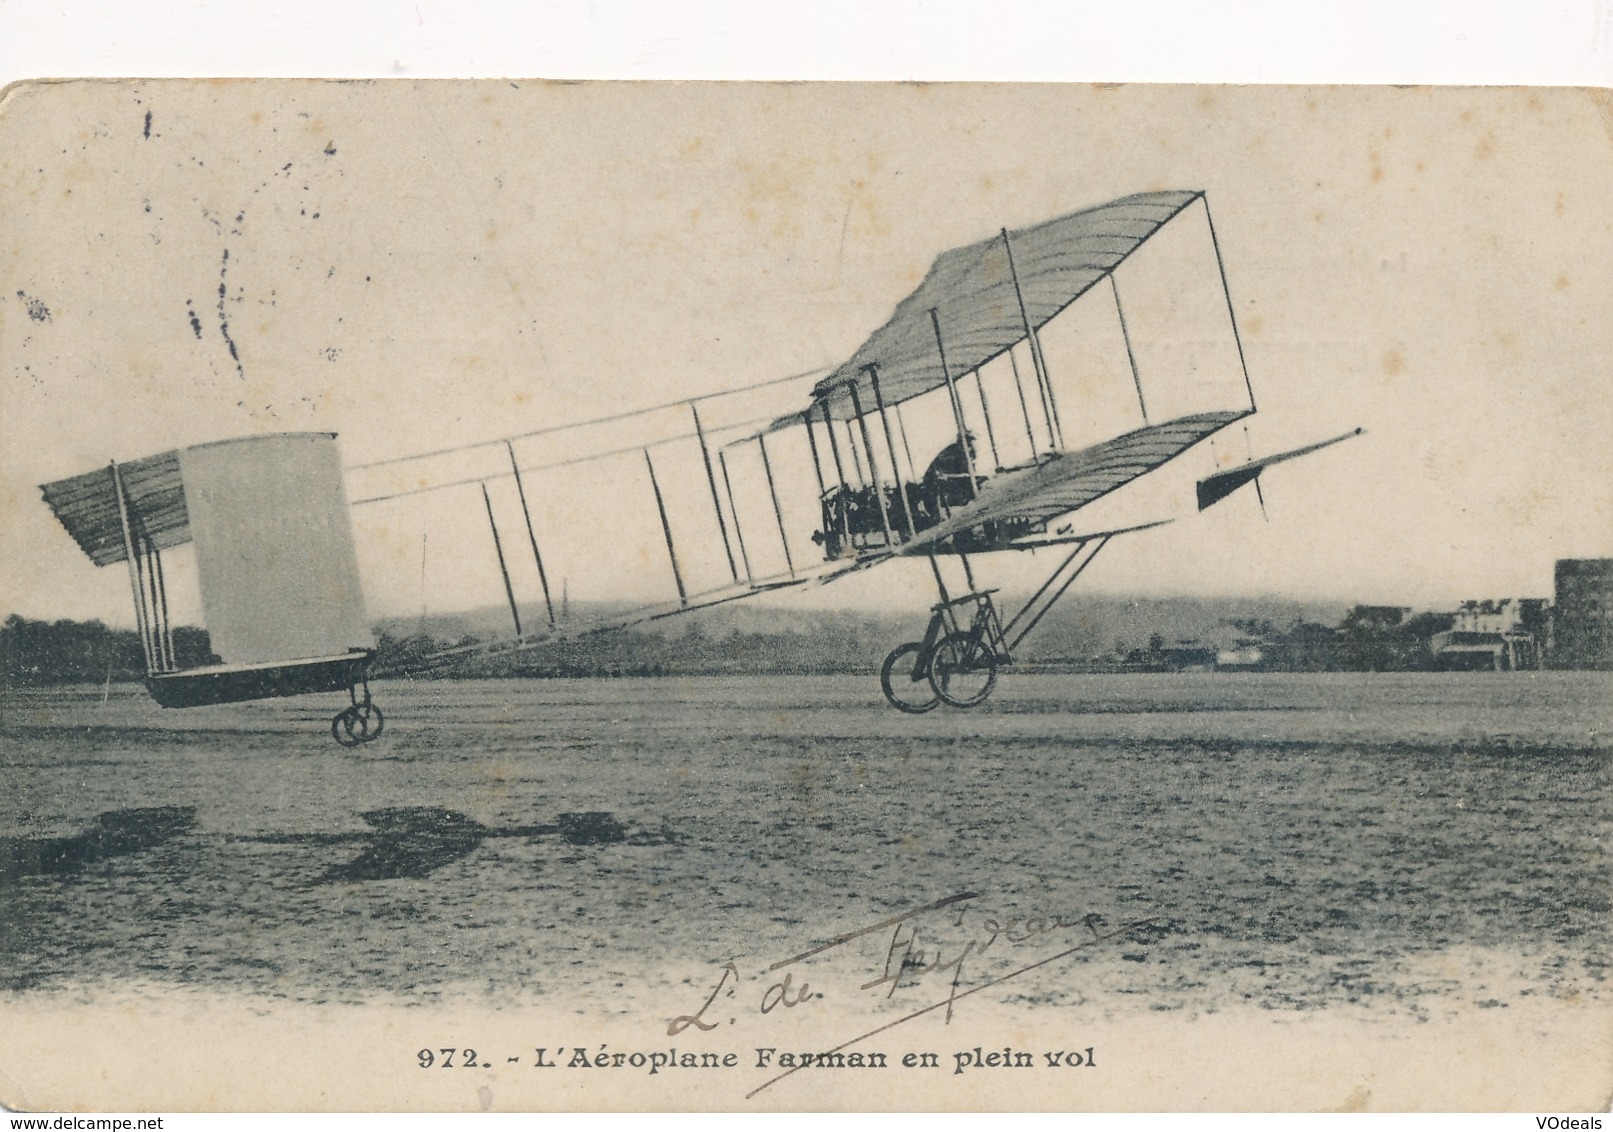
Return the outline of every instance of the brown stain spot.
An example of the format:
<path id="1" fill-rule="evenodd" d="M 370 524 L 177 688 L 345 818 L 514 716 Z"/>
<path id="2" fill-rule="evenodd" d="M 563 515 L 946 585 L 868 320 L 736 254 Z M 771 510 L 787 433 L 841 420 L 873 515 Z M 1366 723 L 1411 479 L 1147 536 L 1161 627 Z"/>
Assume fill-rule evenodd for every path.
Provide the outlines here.
<path id="1" fill-rule="evenodd" d="M 499 231 L 497 227 L 489 227 L 484 234 L 484 238 L 487 243 L 495 242 L 498 237 Z"/>
<path id="2" fill-rule="evenodd" d="M 1460 121 L 1466 124 L 1470 124 L 1473 120 L 1473 112 L 1470 110 L 1463 110 L 1460 115 Z"/>
<path id="3" fill-rule="evenodd" d="M 1403 357 L 1397 349 L 1391 349 L 1385 353 L 1382 362 L 1382 368 L 1385 375 L 1389 377 L 1396 377 L 1403 373 L 1405 368 L 1405 362 Z"/>
<path id="4" fill-rule="evenodd" d="M 1371 1095 L 1370 1091 L 1364 1086 L 1358 1084 L 1348 1095 L 1339 1107 L 1333 1111 L 1342 1112 L 1361 1112 L 1365 1111 Z"/>
<path id="5" fill-rule="evenodd" d="M 1571 284 L 1570 278 L 1565 274 L 1559 274 L 1554 283 L 1554 289 L 1560 292 L 1569 288 Z"/>
<path id="6" fill-rule="evenodd" d="M 1325 214 L 1321 211 L 1318 211 L 1313 214 L 1313 222 L 1319 224 L 1323 222 Z"/>
<path id="7" fill-rule="evenodd" d="M 704 136 L 697 136 L 679 145 L 679 157 L 685 159 L 691 159 L 697 156 L 704 150 L 708 143 Z"/>
<path id="8" fill-rule="evenodd" d="M 1474 157 L 1480 161 L 1489 161 L 1494 155 L 1494 140 L 1493 135 L 1487 132 L 1474 147 Z"/>
<path id="9" fill-rule="evenodd" d="M 1418 160 L 1414 167 L 1417 174 L 1422 174 L 1427 170 L 1424 162 Z"/>
<path id="10" fill-rule="evenodd" d="M 1199 109 L 1206 111 L 1211 111 L 1215 109 L 1218 101 L 1214 91 L 1206 89 L 1198 96 L 1197 103 Z"/>
<path id="11" fill-rule="evenodd" d="M 1258 315 L 1251 315 L 1244 320 L 1244 327 L 1247 333 L 1251 337 L 1257 337 L 1262 334 L 1264 327 L 1264 321 L 1262 317 Z"/>
<path id="12" fill-rule="evenodd" d="M 1370 171 L 1370 179 L 1375 185 L 1383 180 L 1385 175 L 1380 154 L 1375 150 L 1369 150 L 1368 156 Z"/>
<path id="13" fill-rule="evenodd" d="M 253 125 L 261 125 L 264 117 L 262 111 L 254 111 L 251 115 L 250 119 Z"/>
<path id="14" fill-rule="evenodd" d="M 1555 199 L 1554 206 L 1554 213 L 1559 219 L 1563 216 L 1566 210 L 1566 201 L 1563 193 L 1558 192 Z"/>

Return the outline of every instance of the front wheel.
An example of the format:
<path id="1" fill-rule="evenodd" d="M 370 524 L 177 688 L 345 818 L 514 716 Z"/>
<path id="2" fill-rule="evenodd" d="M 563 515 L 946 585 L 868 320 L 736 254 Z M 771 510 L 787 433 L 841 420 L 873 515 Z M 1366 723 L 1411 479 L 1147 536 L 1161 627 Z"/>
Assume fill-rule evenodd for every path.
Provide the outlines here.
<path id="1" fill-rule="evenodd" d="M 949 705 L 960 708 L 976 706 L 987 698 L 993 689 L 997 674 L 997 657 L 978 636 L 966 631 L 958 631 L 948 635 L 935 647 L 930 664 L 929 680 L 936 695 Z"/>
<path id="2" fill-rule="evenodd" d="M 886 699 L 897 709 L 910 714 L 922 714 L 931 710 L 940 702 L 929 682 L 929 671 L 924 663 L 923 646 L 917 642 L 908 642 L 897 647 L 885 659 L 881 673 L 881 686 Z"/>

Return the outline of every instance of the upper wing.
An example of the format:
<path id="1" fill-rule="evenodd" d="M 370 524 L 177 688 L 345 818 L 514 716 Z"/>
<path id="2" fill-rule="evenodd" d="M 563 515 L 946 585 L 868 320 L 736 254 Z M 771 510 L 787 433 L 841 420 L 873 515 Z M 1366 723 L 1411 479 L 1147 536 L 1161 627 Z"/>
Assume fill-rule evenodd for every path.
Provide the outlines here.
<path id="1" fill-rule="evenodd" d="M 883 400 L 892 405 L 943 386 L 949 374 L 955 378 L 984 365 L 1027 337 L 1026 323 L 1039 328 L 1102 280 L 1167 222 L 1204 194 L 1196 190 L 1141 193 L 942 253 L 916 290 L 900 302 L 891 318 L 814 388 L 814 400 L 824 400 L 835 419 L 847 420 L 876 403 L 868 366 L 877 366 Z M 774 429 L 799 423 L 799 412 L 773 422 Z M 936 334 L 937 321 L 946 349 L 946 366 L 943 370 Z"/>

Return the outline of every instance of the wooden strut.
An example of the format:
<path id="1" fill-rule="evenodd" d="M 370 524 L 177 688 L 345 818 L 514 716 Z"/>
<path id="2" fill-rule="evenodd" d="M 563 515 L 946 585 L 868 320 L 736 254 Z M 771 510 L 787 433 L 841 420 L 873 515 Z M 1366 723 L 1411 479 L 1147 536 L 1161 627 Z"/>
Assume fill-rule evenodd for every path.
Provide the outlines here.
<path id="1" fill-rule="evenodd" d="M 1206 196 L 1201 193 L 1200 200 L 1204 205 L 1206 220 L 1216 258 L 1229 316 L 1229 320 L 1237 349 L 1249 399 L 1250 412 L 1256 412 L 1256 405 L 1234 309 L 1227 281 L 1223 260 Z"/>
<path id="2" fill-rule="evenodd" d="M 821 402 L 826 430 L 829 437 L 832 456 L 841 493 L 840 508 L 843 540 L 842 545 L 848 547 L 851 543 L 849 524 L 849 514 L 846 504 L 849 491 L 829 405 L 829 399 L 826 395 Z"/>
<path id="3" fill-rule="evenodd" d="M 150 548 L 150 559 L 155 565 L 156 588 L 160 601 L 160 618 L 162 637 L 166 659 L 166 671 L 173 671 L 177 666 L 177 657 L 173 641 L 172 628 L 167 599 L 165 580 L 160 549 L 148 535 L 148 544 Z"/>
<path id="4" fill-rule="evenodd" d="M 829 534 L 827 516 L 824 509 L 827 495 L 827 488 L 824 480 L 819 449 L 816 441 L 810 406 L 800 414 L 806 433 L 812 458 L 816 482 L 819 489 L 819 503 L 820 519 L 824 520 L 823 536 L 826 542 Z"/>
<path id="5" fill-rule="evenodd" d="M 737 539 L 746 576 L 747 585 L 754 589 L 755 582 L 744 539 L 738 510 L 734 500 L 726 459 L 725 449 L 719 449 L 718 454 L 720 466 L 731 512 L 733 516 L 735 533 Z"/>
<path id="6" fill-rule="evenodd" d="M 916 529 L 907 495 L 900 470 L 900 461 L 896 449 L 885 403 L 882 396 L 877 366 L 869 363 L 865 370 L 870 374 L 872 387 L 891 461 L 894 489 L 900 502 L 903 515 L 906 521 L 909 540 L 916 536 Z"/>
<path id="7" fill-rule="evenodd" d="M 1063 448 L 1062 430 L 1056 403 L 1048 376 L 1037 333 L 1029 317 L 1015 262 L 1011 239 L 1007 228 L 1002 228 L 1001 233 L 1004 243 L 1015 293 L 1032 356 L 1033 366 L 1037 379 L 1050 434 L 1058 448 Z"/>
<path id="8" fill-rule="evenodd" d="M 976 498 L 978 490 L 973 456 L 963 415 L 961 399 L 947 363 L 937 308 L 933 307 L 929 310 L 944 378 L 948 389 L 956 425 L 959 443 L 964 455 L 970 489 L 971 499 Z"/>
<path id="9" fill-rule="evenodd" d="M 536 565 L 545 602 L 548 619 L 552 630 L 557 627 L 556 615 L 552 601 L 544 563 L 536 541 L 533 523 L 524 491 L 523 481 L 513 448 L 512 442 L 506 441 L 507 447 L 530 542 Z"/>
<path id="10" fill-rule="evenodd" d="M 1108 275 L 1130 367 L 1138 397 L 1144 425 L 1149 425 L 1149 419 L 1139 373 L 1114 273 L 1111 271 Z"/>
<path id="11" fill-rule="evenodd" d="M 481 488 L 498 559 L 504 586 L 514 622 L 516 638 L 521 639 L 523 635 L 520 618 L 497 527 L 487 488 L 484 481 Z"/>
<path id="12" fill-rule="evenodd" d="M 688 603 L 687 593 L 678 563 L 669 522 L 662 495 L 655 472 L 649 450 L 646 446 L 643 451 L 659 515 L 679 597 L 680 606 L 687 607 Z"/>
<path id="13" fill-rule="evenodd" d="M 148 676 L 156 671 L 147 622 L 141 573 L 135 549 L 129 514 L 128 502 L 121 474 L 116 462 L 112 460 L 110 467 L 115 496 L 117 501 L 122 535 L 128 565 L 136 619 L 141 639 Z"/>
<path id="14" fill-rule="evenodd" d="M 987 434 L 988 443 L 992 453 L 994 467 L 1000 469 L 1002 464 L 995 437 L 984 385 L 983 372 L 977 368 L 975 374 L 978 393 Z"/>
<path id="15" fill-rule="evenodd" d="M 795 577 L 795 570 L 773 476 L 770 460 L 767 453 L 764 434 L 757 437 L 758 443 L 781 540 L 781 545 L 785 556 L 787 568 L 791 577 Z"/>
<path id="16" fill-rule="evenodd" d="M 160 564 L 154 543 L 149 534 L 142 529 L 136 538 L 141 545 L 152 619 L 152 635 L 158 670 L 165 672 L 172 670 L 171 651 L 167 645 L 166 637 L 167 629 L 163 613 L 165 599 L 159 577 Z"/>
<path id="17" fill-rule="evenodd" d="M 1009 359 L 1019 403 L 1021 407 L 1032 461 L 1038 466 L 1040 465 L 1040 456 L 1023 388 L 1022 381 L 1013 349 L 1011 347 L 1008 352 Z"/>
<path id="18" fill-rule="evenodd" d="M 1077 564 L 1075 568 L 1017 635 L 1008 644 L 1009 651 L 1014 652 L 1029 634 L 1114 536 L 1110 534 L 1101 537 L 1088 555 Z M 1079 541 L 1069 556 L 1059 565 L 1033 597 L 1012 617 L 1003 631 L 1005 640 L 1019 621 L 1027 615 L 1063 572 L 1071 566 L 1093 540 L 1089 538 Z"/>
<path id="19" fill-rule="evenodd" d="M 692 400 L 688 403 L 693 418 L 714 508 L 728 563 L 733 581 L 738 584 L 738 573 L 718 492 L 708 445 L 699 414 L 696 401 Z"/>
<path id="20" fill-rule="evenodd" d="M 866 420 L 854 379 L 848 388 L 868 459 L 868 466 L 874 492 L 882 521 L 886 547 L 894 547 L 895 541 L 882 484 L 880 480 Z"/>

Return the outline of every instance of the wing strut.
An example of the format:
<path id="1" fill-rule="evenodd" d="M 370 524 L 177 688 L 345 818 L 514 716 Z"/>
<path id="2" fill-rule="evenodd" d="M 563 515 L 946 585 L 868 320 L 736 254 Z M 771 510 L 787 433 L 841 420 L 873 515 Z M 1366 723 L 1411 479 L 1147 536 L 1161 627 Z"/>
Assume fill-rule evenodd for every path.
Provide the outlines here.
<path id="1" fill-rule="evenodd" d="M 114 460 L 110 465 L 114 491 L 117 500 L 121 531 L 127 560 L 137 623 L 141 638 L 148 675 L 156 669 L 146 612 L 145 594 L 134 546 L 134 540 L 129 512 L 129 502 L 117 464 Z"/>
<path id="2" fill-rule="evenodd" d="M 1063 447 L 1062 430 L 1045 363 L 1035 329 L 1029 318 L 1014 258 L 1012 243 L 1008 230 L 1004 228 L 1001 233 L 1003 239 L 1020 314 L 1029 344 L 1035 371 L 1051 436 L 1057 449 Z"/>
<path id="3" fill-rule="evenodd" d="M 755 582 L 744 539 L 738 510 L 734 500 L 724 449 L 719 449 L 718 456 L 730 509 L 733 514 L 735 534 L 737 539 L 746 576 L 747 585 L 754 588 Z"/>
<path id="4" fill-rule="evenodd" d="M 886 547 L 895 546 L 895 541 L 883 488 L 879 475 L 866 418 L 857 390 L 856 383 L 851 383 L 848 387 L 868 461 L 868 466 L 873 491 L 878 504 L 883 527 Z"/>
<path id="5" fill-rule="evenodd" d="M 643 451 L 661 523 L 679 597 L 680 606 L 684 607 L 688 606 L 688 597 L 678 563 L 666 510 L 649 451 L 646 446 Z"/>
<path id="6" fill-rule="evenodd" d="M 1149 425 L 1149 421 L 1143 389 L 1122 305 L 1114 272 L 1110 271 L 1109 279 L 1128 360 L 1138 397 L 1144 425 Z"/>
<path id="7" fill-rule="evenodd" d="M 1039 448 L 1034 433 L 1015 353 L 1011 348 L 1008 354 L 1018 400 L 1021 407 L 1032 461 L 1039 466 L 1041 461 Z"/>
<path id="8" fill-rule="evenodd" d="M 907 532 L 910 539 L 916 535 L 916 530 L 900 469 L 900 460 L 896 450 L 885 403 L 882 396 L 877 366 L 871 363 L 866 369 L 869 374 L 892 466 L 893 483 L 907 526 Z"/>
<path id="9" fill-rule="evenodd" d="M 737 584 L 738 574 L 719 497 L 707 440 L 701 422 L 696 401 L 692 400 L 688 403 L 692 415 L 715 511 L 732 578 Z"/>
<path id="10" fill-rule="evenodd" d="M 829 437 L 831 451 L 841 494 L 841 503 L 839 507 L 843 538 L 842 547 L 851 545 L 849 526 L 849 513 L 844 501 L 849 492 L 837 438 L 827 398 L 820 402 L 823 410 L 825 427 Z"/>
<path id="11" fill-rule="evenodd" d="M 948 390 L 957 430 L 958 442 L 963 451 L 971 494 L 971 500 L 977 496 L 978 489 L 972 449 L 969 443 L 963 415 L 961 399 L 947 363 L 937 308 L 931 307 L 930 314 L 942 370 Z"/>
<path id="12" fill-rule="evenodd" d="M 795 570 L 789 546 L 788 539 L 769 458 L 766 450 L 765 434 L 757 438 L 776 519 L 788 570 L 791 577 L 795 577 Z"/>
<path id="13" fill-rule="evenodd" d="M 520 639 L 523 635 L 519 613 L 506 563 L 501 541 L 485 481 L 481 488 L 507 597 L 514 623 L 516 638 Z"/>
<path id="14" fill-rule="evenodd" d="M 551 630 L 555 629 L 557 624 L 544 564 L 536 539 L 530 512 L 524 490 L 524 485 L 511 441 L 505 441 L 509 455 L 532 551 L 534 555 Z"/>

